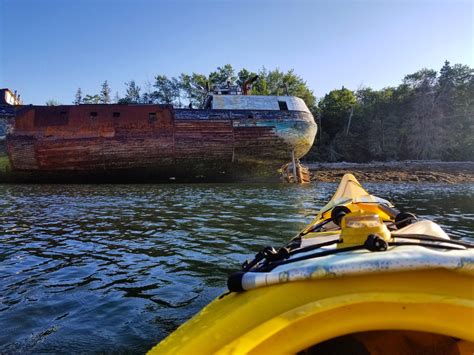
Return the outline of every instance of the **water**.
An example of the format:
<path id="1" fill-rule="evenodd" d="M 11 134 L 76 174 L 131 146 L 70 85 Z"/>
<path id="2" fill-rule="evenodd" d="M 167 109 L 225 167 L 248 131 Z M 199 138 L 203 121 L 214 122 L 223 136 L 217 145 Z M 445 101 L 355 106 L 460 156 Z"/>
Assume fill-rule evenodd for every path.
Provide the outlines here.
<path id="1" fill-rule="evenodd" d="M 240 263 L 267 245 L 281 245 L 300 230 L 329 198 L 336 188 L 336 184 L 316 184 L 309 186 L 264 185 L 0 185 L 0 352 L 144 352 L 224 291 L 227 274 L 238 269 Z M 397 202 L 399 207 L 431 219 L 443 225 L 451 235 L 468 238 L 474 234 L 474 185 L 366 184 L 370 192 Z"/>

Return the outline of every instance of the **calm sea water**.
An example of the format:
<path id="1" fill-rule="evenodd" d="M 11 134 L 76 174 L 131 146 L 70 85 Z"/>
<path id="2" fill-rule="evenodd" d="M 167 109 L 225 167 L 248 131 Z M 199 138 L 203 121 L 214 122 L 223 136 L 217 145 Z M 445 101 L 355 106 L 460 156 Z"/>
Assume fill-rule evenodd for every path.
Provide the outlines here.
<path id="1" fill-rule="evenodd" d="M 227 274 L 239 268 L 239 264 L 266 245 L 281 245 L 301 229 L 334 192 L 337 184 L 315 184 L 308 186 L 263 185 L 0 185 L 0 352 L 145 352 L 214 298 L 225 290 Z M 397 202 L 397 206 L 441 223 L 451 235 L 468 238 L 474 235 L 474 185 L 366 184 L 370 192 Z"/>

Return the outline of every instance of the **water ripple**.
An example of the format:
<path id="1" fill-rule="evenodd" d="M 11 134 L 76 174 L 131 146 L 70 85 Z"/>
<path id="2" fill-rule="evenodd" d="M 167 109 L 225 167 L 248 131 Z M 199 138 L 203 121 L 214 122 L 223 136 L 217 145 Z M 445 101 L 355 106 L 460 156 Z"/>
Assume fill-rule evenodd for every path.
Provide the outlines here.
<path id="1" fill-rule="evenodd" d="M 335 188 L 335 183 L 306 186 L 259 185 L 0 185 L 0 328 L 0 352 L 83 352 L 93 350 L 99 352 L 144 352 L 224 290 L 227 275 L 264 246 L 282 244 L 310 221 L 316 212 L 328 200 Z M 474 230 L 473 185 L 368 184 L 368 189 L 373 193 L 397 202 L 398 207 L 441 223 L 452 236 L 470 238 Z"/>

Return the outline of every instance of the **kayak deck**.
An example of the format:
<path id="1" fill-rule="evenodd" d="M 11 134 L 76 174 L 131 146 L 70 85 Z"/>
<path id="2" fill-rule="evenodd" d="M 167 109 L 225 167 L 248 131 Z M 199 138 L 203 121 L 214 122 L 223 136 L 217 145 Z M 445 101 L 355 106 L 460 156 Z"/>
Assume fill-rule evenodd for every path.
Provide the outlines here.
<path id="1" fill-rule="evenodd" d="M 468 353 L 474 349 L 474 291 L 473 286 L 474 250 L 460 246 L 458 250 L 443 230 L 433 222 L 421 221 L 397 229 L 395 219 L 396 210 L 390 202 L 371 195 L 361 186 L 353 175 L 346 174 L 329 203 L 321 209 L 314 220 L 288 244 L 297 243 L 297 248 L 310 248 L 300 253 L 283 257 L 284 262 L 270 268 L 272 262 L 265 260 L 247 264 L 239 274 L 244 292 L 231 292 L 220 296 L 149 352 L 159 354 L 200 353 L 234 354 L 287 353 L 327 353 L 332 346 L 339 350 L 344 349 L 344 344 L 362 342 L 370 354 L 390 354 L 391 349 L 405 349 L 401 339 L 408 339 L 420 349 L 444 349 L 458 353 Z M 366 211 L 377 214 L 384 225 L 389 226 L 392 237 L 407 242 L 406 246 L 390 246 L 382 251 L 360 250 L 356 248 L 338 250 L 338 245 L 330 245 L 332 240 L 340 240 L 342 229 L 331 214 L 337 206 L 342 206 L 351 212 Z M 384 340 L 396 344 L 391 347 L 379 348 Z M 417 235 L 424 235 L 420 241 L 409 239 Z M 426 236 L 435 240 L 426 245 Z M 352 347 L 349 352 L 357 353 Z"/>

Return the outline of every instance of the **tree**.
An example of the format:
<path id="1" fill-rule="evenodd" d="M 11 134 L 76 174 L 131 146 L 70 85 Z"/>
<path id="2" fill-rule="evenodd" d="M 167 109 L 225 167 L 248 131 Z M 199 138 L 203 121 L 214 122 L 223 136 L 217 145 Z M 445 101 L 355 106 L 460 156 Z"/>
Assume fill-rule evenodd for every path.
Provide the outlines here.
<path id="1" fill-rule="evenodd" d="M 406 76 L 398 87 L 375 90 L 368 88 L 361 89 L 354 93 L 355 101 L 347 89 L 329 92 L 319 103 L 322 123 L 322 136 L 311 154 L 319 159 L 359 161 L 396 159 L 439 159 L 448 160 L 471 159 L 474 155 L 474 71 L 470 67 L 458 64 L 452 65 L 446 61 L 439 72 L 439 77 L 435 70 L 425 68 Z M 347 120 L 351 115 L 352 125 L 347 132 Z M 349 107 L 353 107 L 353 115 L 348 114 Z"/>
<path id="2" fill-rule="evenodd" d="M 357 102 L 355 94 L 350 90 L 343 87 L 342 89 L 334 90 L 327 94 L 319 103 L 319 129 L 320 133 L 319 138 L 319 154 L 323 158 L 331 161 L 344 160 L 344 153 L 350 151 L 348 147 L 349 141 L 344 133 L 347 129 L 349 121 Z"/>
<path id="3" fill-rule="evenodd" d="M 270 95 L 270 93 L 268 89 L 267 80 L 268 72 L 264 66 L 263 68 L 259 70 L 258 74 L 259 76 L 256 82 L 254 82 L 252 89 L 252 94 L 257 95 Z"/>
<path id="4" fill-rule="evenodd" d="M 235 85 L 234 84 L 237 79 L 233 68 L 231 64 L 227 64 L 221 67 L 217 67 L 217 70 L 209 74 L 209 81 L 211 86 L 214 87 L 223 86 L 227 85 L 229 81 L 231 85 Z"/>
<path id="5" fill-rule="evenodd" d="M 244 84 L 247 80 L 252 79 L 257 75 L 257 73 L 251 72 L 244 68 L 240 70 L 237 75 L 238 79 L 237 80 L 237 85 L 243 89 Z M 252 92 L 251 90 L 249 94 L 253 93 Z"/>
<path id="6" fill-rule="evenodd" d="M 359 90 L 355 93 L 357 102 L 353 107 L 354 114 L 352 118 L 352 123 L 351 128 L 346 130 L 345 139 L 349 144 L 343 154 L 350 160 L 360 161 L 375 160 L 383 160 L 387 157 L 394 157 L 393 151 L 386 148 L 394 145 L 393 138 L 397 136 L 394 131 L 395 127 L 389 130 L 390 124 L 387 118 L 393 109 L 390 105 L 393 95 L 393 88 L 386 88 L 378 91 L 368 88 L 364 88 Z"/>
<path id="7" fill-rule="evenodd" d="M 110 104 L 111 102 L 111 98 L 110 96 L 111 90 L 108 84 L 107 79 L 102 85 L 100 93 L 100 102 L 104 104 Z"/>
<path id="8" fill-rule="evenodd" d="M 324 131 L 328 134 L 331 140 L 337 133 L 343 131 L 347 124 L 347 119 L 351 110 L 356 104 L 356 97 L 352 91 L 344 88 L 337 90 L 333 90 L 324 96 L 324 98 L 320 101 L 319 106 L 321 113 L 322 123 Z"/>
<path id="9" fill-rule="evenodd" d="M 140 92 L 141 90 L 139 86 L 137 86 L 134 80 L 125 83 L 126 87 L 126 95 L 124 98 L 120 99 L 118 103 L 121 104 L 136 104 L 141 102 Z"/>
<path id="10" fill-rule="evenodd" d="M 202 105 L 207 94 L 207 88 L 208 82 L 206 76 L 202 74 L 194 73 L 190 75 L 182 73 L 177 81 L 179 81 L 180 95 L 192 105 L 192 107 L 199 107 Z"/>
<path id="11" fill-rule="evenodd" d="M 154 103 L 153 94 L 153 87 L 152 83 L 148 80 L 144 83 L 144 91 L 141 97 L 140 101 L 145 104 L 150 104 Z"/>
<path id="12" fill-rule="evenodd" d="M 425 68 L 406 76 L 400 85 L 376 90 L 364 87 L 354 92 L 345 88 L 330 91 L 318 103 L 313 93 L 304 80 L 292 70 L 285 72 L 278 69 L 268 70 L 264 67 L 256 73 L 243 68 L 236 75 L 233 67 L 229 64 L 219 67 L 208 76 L 200 73 L 182 74 L 178 77 L 156 76 L 153 85 L 146 82 L 144 91 L 132 80 L 126 83 L 126 96 L 120 100 L 117 92 L 114 101 L 121 103 L 161 103 L 181 106 L 189 103 L 194 107 L 200 107 L 204 102 L 210 86 L 226 85 L 228 80 L 241 87 L 245 81 L 257 74 L 259 78 L 253 83 L 252 95 L 290 95 L 302 98 L 319 123 L 318 143 L 310 151 L 310 159 L 360 161 L 398 159 L 415 159 L 472 160 L 474 155 L 474 70 L 468 66 L 459 64 L 453 65 L 446 61 L 439 72 Z M 87 95 L 83 98 L 79 88 L 74 102 L 91 103 L 107 102 L 102 90 L 100 95 Z M 48 105 L 59 105 L 55 100 L 49 100 Z"/>
<path id="13" fill-rule="evenodd" d="M 51 100 L 46 101 L 45 105 L 48 106 L 57 106 L 62 105 L 59 102 L 53 99 L 49 99 Z"/>
<path id="14" fill-rule="evenodd" d="M 421 88 L 432 87 L 436 84 L 437 72 L 431 69 L 424 68 L 414 73 L 406 75 L 404 79 L 403 78 L 403 83 L 410 86 L 411 88 L 416 89 Z"/>
<path id="15" fill-rule="evenodd" d="M 252 72 L 244 68 L 240 70 L 237 75 L 237 80 L 236 82 L 238 86 L 242 87 L 245 82 L 250 79 L 257 75 L 257 73 Z"/>
<path id="16" fill-rule="evenodd" d="M 286 94 L 299 97 L 303 99 L 310 110 L 315 113 L 316 111 L 316 99 L 313 93 L 302 78 L 294 73 L 294 70 L 290 70 L 285 73 L 277 69 L 271 71 L 267 71 L 266 68 L 262 68 L 258 73 L 259 78 L 257 80 L 253 85 L 252 94 L 259 95 L 286 95 Z M 253 73 L 244 70 L 239 73 L 239 81 L 241 81 L 240 74 L 243 77 L 256 75 Z"/>
<path id="17" fill-rule="evenodd" d="M 73 103 L 76 105 L 80 105 L 82 102 L 82 93 L 81 88 L 78 88 L 78 89 L 75 95 L 75 99 Z"/>
<path id="18" fill-rule="evenodd" d="M 411 129 L 407 135 L 407 148 L 411 158 L 418 159 L 439 159 L 442 146 L 443 138 L 442 115 L 436 103 L 437 71 L 425 68 L 418 71 L 405 77 L 404 83 L 412 89 L 412 93 L 410 96 L 411 107 L 407 121 Z"/>
<path id="19" fill-rule="evenodd" d="M 449 62 L 449 61 L 446 60 L 443 66 L 440 70 L 440 75 L 438 81 L 438 90 L 441 92 L 446 91 L 452 89 L 454 89 L 455 84 L 454 83 L 455 78 L 454 71 Z"/>
<path id="20" fill-rule="evenodd" d="M 83 102 L 85 104 L 99 104 L 101 100 L 100 96 L 97 94 L 93 95 L 89 95 L 89 94 L 84 97 Z"/>
<path id="21" fill-rule="evenodd" d="M 153 86 L 158 89 L 151 94 L 153 101 L 162 104 L 178 104 L 180 107 L 180 85 L 178 80 L 174 77 L 169 79 L 164 75 L 157 75 L 155 78 L 155 82 Z"/>
<path id="22" fill-rule="evenodd" d="M 458 64 L 451 66 L 447 60 L 440 71 L 437 88 L 436 104 L 441 113 L 443 130 L 443 144 L 445 148 L 440 152 L 442 159 L 467 159 L 474 154 L 474 126 L 472 123 L 474 115 L 474 91 L 472 85 L 474 82 L 474 70 L 467 66 Z"/>
<path id="23" fill-rule="evenodd" d="M 244 82 L 258 74 L 244 68 L 240 70 L 236 76 L 233 68 L 230 64 L 226 64 L 209 74 L 209 81 L 206 75 L 198 73 L 194 73 L 190 74 L 182 73 L 178 78 L 174 77 L 169 78 L 165 75 L 157 75 L 153 86 L 156 90 L 150 93 L 146 92 L 141 96 L 141 102 L 152 102 L 164 104 L 172 104 L 181 107 L 183 102 L 189 104 L 193 107 L 199 107 L 203 104 L 211 85 L 215 87 L 227 85 L 229 81 L 231 85 L 237 85 L 242 87 Z M 259 77 L 253 85 L 252 93 L 258 95 L 282 95 L 287 94 L 297 96 L 302 98 L 313 112 L 317 112 L 316 99 L 304 80 L 292 70 L 285 73 L 276 70 L 268 72 L 264 67 L 258 73 Z M 123 103 L 132 102 L 128 96 L 120 101 Z"/>
<path id="24" fill-rule="evenodd" d="M 268 72 L 266 80 L 267 84 L 267 87 L 269 91 L 270 95 L 283 95 L 287 94 L 284 79 L 284 73 L 282 72 L 277 68 Z"/>
<path id="25" fill-rule="evenodd" d="M 300 76 L 295 74 L 293 68 L 283 75 L 282 81 L 285 88 L 285 92 L 292 96 L 296 96 L 304 100 L 306 104 L 310 110 L 314 110 L 316 103 L 316 99 L 312 91 L 308 87 L 306 82 Z"/>

